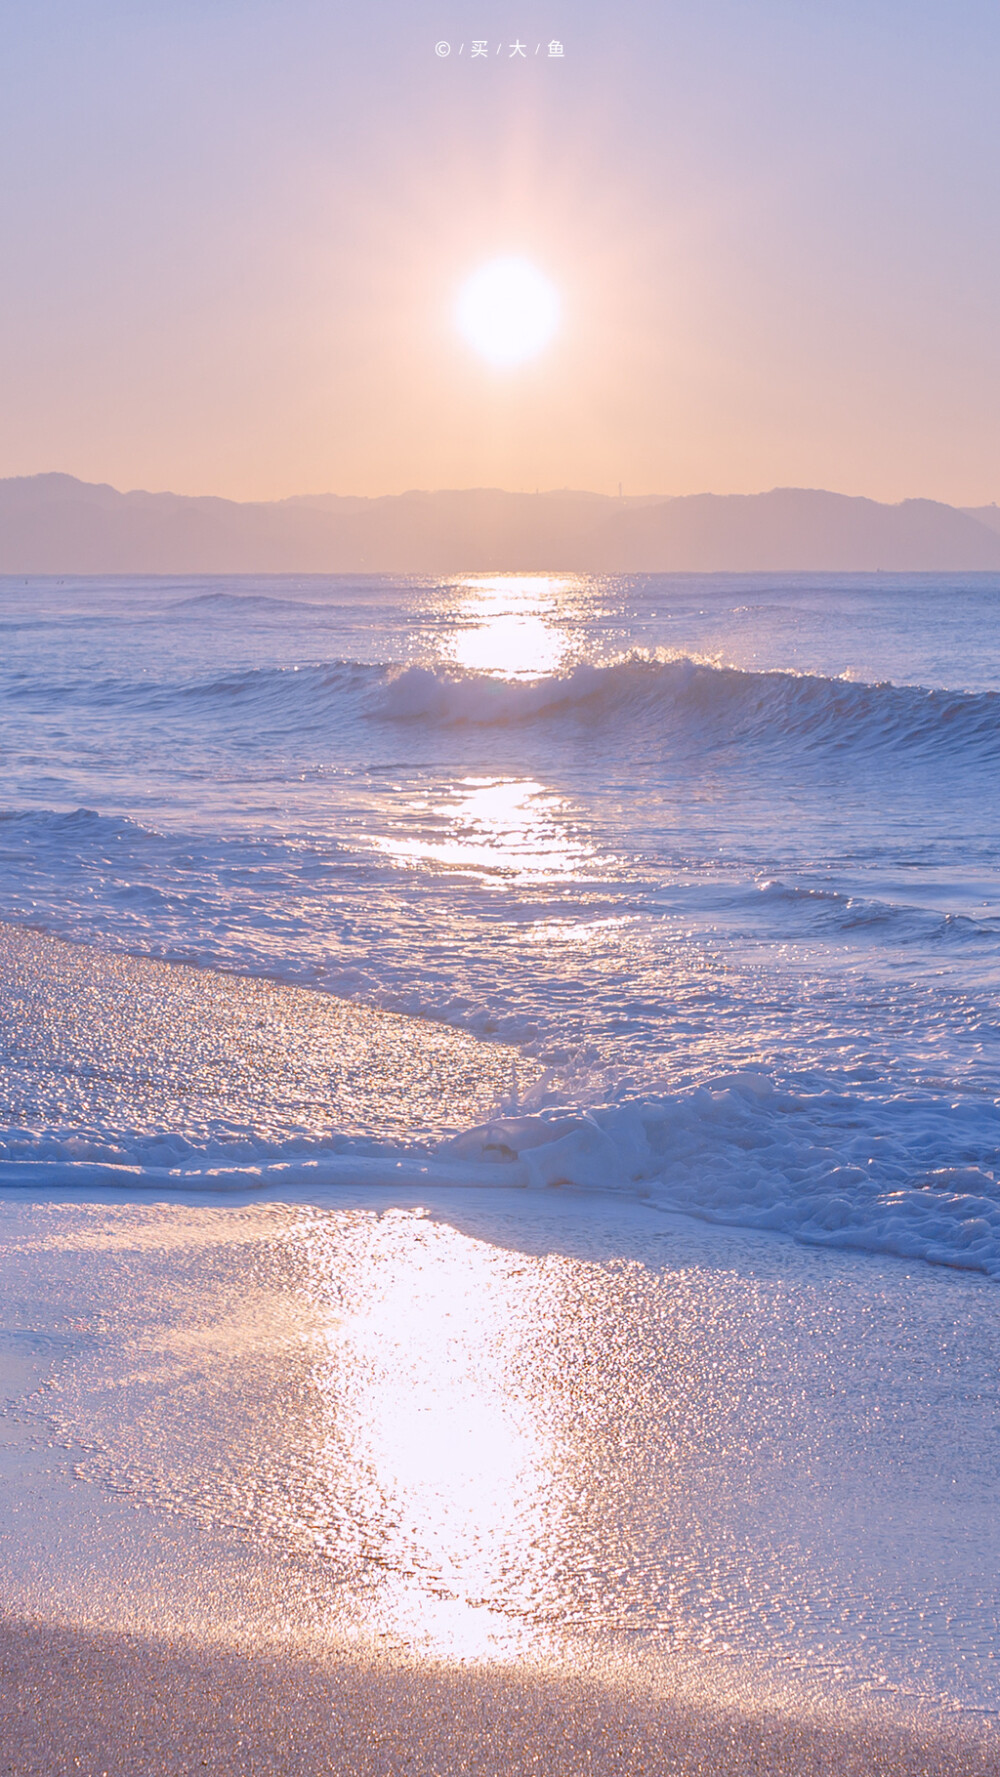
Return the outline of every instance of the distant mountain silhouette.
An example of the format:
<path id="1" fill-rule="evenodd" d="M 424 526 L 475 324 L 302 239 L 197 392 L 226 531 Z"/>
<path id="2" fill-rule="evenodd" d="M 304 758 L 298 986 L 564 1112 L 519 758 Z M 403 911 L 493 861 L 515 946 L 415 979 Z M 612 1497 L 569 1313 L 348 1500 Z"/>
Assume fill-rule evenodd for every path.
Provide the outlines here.
<path id="1" fill-rule="evenodd" d="M 995 502 L 989 505 L 979 507 L 961 508 L 963 512 L 977 520 L 996 532 L 1000 533 L 1000 506 Z"/>
<path id="2" fill-rule="evenodd" d="M 892 505 L 818 490 L 778 489 L 762 494 L 619 499 L 583 492 L 510 493 L 491 489 L 408 493 L 371 499 L 318 495 L 261 504 L 137 491 L 126 493 L 57 473 L 0 481 L 0 574 L 176 574 L 222 572 L 387 572 L 444 574 L 468 571 L 588 571 L 592 572 L 852 570 L 930 571 L 1000 569 L 1000 510 L 994 506 L 966 510 L 919 498 Z"/>

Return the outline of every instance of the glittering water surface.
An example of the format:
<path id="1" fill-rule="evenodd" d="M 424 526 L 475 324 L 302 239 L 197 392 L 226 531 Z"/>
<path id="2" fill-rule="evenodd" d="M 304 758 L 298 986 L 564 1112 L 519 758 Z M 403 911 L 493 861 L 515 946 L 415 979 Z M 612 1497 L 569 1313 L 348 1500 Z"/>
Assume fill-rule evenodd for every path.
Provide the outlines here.
<path id="1" fill-rule="evenodd" d="M 1000 578 L 714 576 L 605 580 L 515 574 L 444 582 L 342 579 L 0 583 L 6 646 L 0 731 L 6 767 L 0 912 L 82 937 L 303 980 L 508 1038 L 584 1079 L 647 1083 L 755 1061 L 844 1081 L 996 1083 L 987 991 L 996 986 L 1000 905 L 995 813 L 1000 752 L 1000 656 L 993 642 Z"/>
<path id="2" fill-rule="evenodd" d="M 377 1641 L 437 1658 L 607 1657 L 704 1662 L 715 1704 L 724 1668 L 775 1673 L 805 1697 L 996 1711 L 997 1279 L 1000 1275 L 1000 937 L 1000 577 L 676 577 L 608 580 L 517 574 L 432 581 L 309 579 L 0 583 L 3 803 L 0 818 L 0 1181 L 5 1332 L 55 1356 L 36 1400 L 83 1479 L 45 1480 L 48 1445 L 0 1444 L 21 1482 L 0 1496 L 6 1594 L 33 1611 L 120 1622 L 124 1609 L 211 1631 L 229 1571 L 233 1620 Z"/>
<path id="3" fill-rule="evenodd" d="M 6 653 L 0 677 L 6 808 L 0 818 L 0 915 L 94 944 L 288 980 L 507 1043 L 531 1065 L 494 1108 L 504 1126 L 464 1157 L 516 1161 L 537 1182 L 644 1191 L 688 1213 L 1000 1274 L 1000 1134 L 997 1001 L 999 956 L 1000 576 L 677 576 L 609 579 L 528 574 L 435 580 L 312 578 L 2 582 Z M 73 1120 L 11 1111 L 17 1157 L 57 1163 L 72 1154 Z M 170 1129 L 209 1160 L 233 1133 L 229 1113 Z M 104 1158 L 142 1161 L 148 1130 L 108 1129 Z M 361 1137 L 406 1143 L 400 1117 L 380 1114 L 373 1093 Z M 547 1128 L 515 1121 L 525 1110 L 554 1119 L 557 1151 L 538 1159 Z M 442 1135 L 469 1121 L 460 1096 L 436 1120 Z M 333 1144 L 347 1133 L 334 1104 L 317 1137 Z M 34 1103 L 20 1075 L 10 1105 Z M 101 1158 L 99 1117 L 87 1137 Z"/>
<path id="4" fill-rule="evenodd" d="M 10 1316 L 38 1315 L 74 1348 L 39 1401 L 61 1439 L 76 1442 L 84 1475 L 208 1530 L 233 1532 L 299 1579 L 286 1585 L 290 1611 L 328 1630 L 454 1659 L 517 1658 L 567 1649 L 578 1638 L 627 1656 L 699 1654 L 756 1661 L 811 1694 L 955 1708 L 1000 1709 L 997 1662 L 996 1323 L 984 1340 L 981 1301 L 990 1284 L 841 1257 L 805 1258 L 792 1247 L 699 1234 L 636 1209 L 618 1225 L 575 1211 L 529 1215 L 504 1195 L 485 1208 L 464 1199 L 450 1209 L 298 1206 L 3 1207 Z"/>

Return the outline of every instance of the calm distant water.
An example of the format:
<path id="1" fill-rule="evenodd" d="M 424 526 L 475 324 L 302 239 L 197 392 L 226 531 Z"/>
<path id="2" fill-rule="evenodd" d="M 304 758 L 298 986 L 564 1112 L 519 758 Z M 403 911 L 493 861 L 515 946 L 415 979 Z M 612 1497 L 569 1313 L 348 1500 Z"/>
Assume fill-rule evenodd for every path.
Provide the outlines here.
<path id="1" fill-rule="evenodd" d="M 88 942 L 294 980 L 504 1039 L 553 1070 L 527 1105 L 512 1091 L 498 1145 L 527 1164 L 533 1181 L 636 1191 L 703 1217 L 1000 1272 L 1000 1019 L 1000 576 L 476 577 L 444 581 L 361 578 L 1 581 L 3 814 L 0 824 L 0 916 Z M 483 1157 L 473 1137 L 457 1152 Z"/>

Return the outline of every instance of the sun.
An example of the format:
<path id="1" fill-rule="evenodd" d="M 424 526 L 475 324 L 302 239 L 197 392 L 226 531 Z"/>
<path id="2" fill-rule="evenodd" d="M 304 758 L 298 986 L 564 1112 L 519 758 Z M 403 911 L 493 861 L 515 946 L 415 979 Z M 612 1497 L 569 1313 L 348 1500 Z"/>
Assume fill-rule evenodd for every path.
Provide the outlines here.
<path id="1" fill-rule="evenodd" d="M 500 258 L 481 267 L 468 278 L 459 292 L 455 313 L 458 329 L 475 350 L 496 366 L 510 366 L 537 355 L 550 341 L 558 324 L 560 309 L 558 293 L 548 278 L 527 260 L 512 256 Z"/>

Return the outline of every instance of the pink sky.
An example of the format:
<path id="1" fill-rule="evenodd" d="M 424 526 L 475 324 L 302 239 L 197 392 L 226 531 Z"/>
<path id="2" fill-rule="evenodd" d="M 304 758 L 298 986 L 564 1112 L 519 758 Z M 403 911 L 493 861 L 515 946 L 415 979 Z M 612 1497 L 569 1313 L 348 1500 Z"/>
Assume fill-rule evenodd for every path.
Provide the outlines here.
<path id="1" fill-rule="evenodd" d="M 0 213 L 5 263 L 0 288 L 0 475 L 56 469 L 115 484 L 266 499 L 301 492 L 381 493 L 417 486 L 587 487 L 608 492 L 750 491 L 775 485 L 817 485 L 892 500 L 919 493 L 967 505 L 1000 498 L 999 15 L 995 5 L 876 0 L 832 7 L 809 0 L 598 6 L 592 0 L 434 5 L 373 0 L 355 13 L 317 0 L 75 0 L 39 0 L 7 20 L 0 63 Z M 526 255 L 559 289 L 563 321 L 549 349 L 520 367 L 498 371 L 472 353 L 453 323 L 456 288 L 477 265 L 504 252 Z M 490 58 L 470 59 L 472 40 L 490 42 Z M 557 37 L 563 59 L 533 53 Z"/>

